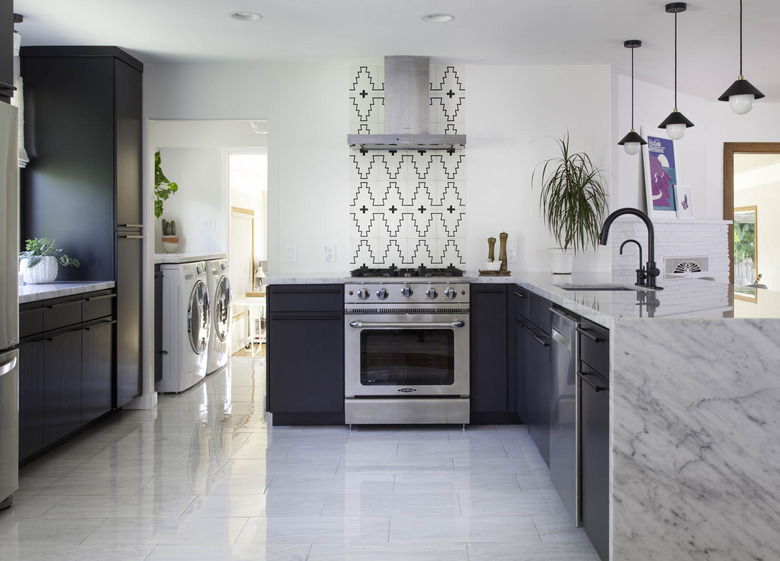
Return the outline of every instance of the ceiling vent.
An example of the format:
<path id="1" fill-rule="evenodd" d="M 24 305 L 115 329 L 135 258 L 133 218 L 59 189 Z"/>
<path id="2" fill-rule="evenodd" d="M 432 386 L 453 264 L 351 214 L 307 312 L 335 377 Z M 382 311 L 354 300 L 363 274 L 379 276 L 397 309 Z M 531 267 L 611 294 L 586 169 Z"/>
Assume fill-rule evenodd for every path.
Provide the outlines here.
<path id="1" fill-rule="evenodd" d="M 444 150 L 451 151 L 465 148 L 466 135 L 429 134 L 430 77 L 430 64 L 429 57 L 410 56 L 385 56 L 385 72 L 384 101 L 385 123 L 385 134 L 348 134 L 348 144 L 354 149 L 363 151 L 370 150 Z"/>

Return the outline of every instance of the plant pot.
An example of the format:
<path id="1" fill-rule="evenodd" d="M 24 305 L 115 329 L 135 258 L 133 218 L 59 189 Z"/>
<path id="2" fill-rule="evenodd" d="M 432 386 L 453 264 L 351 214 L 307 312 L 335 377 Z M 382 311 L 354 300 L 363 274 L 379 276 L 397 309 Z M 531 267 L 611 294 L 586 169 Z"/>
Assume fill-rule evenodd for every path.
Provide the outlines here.
<path id="1" fill-rule="evenodd" d="M 574 251 L 571 249 L 551 248 L 549 251 L 551 259 L 551 270 L 552 274 L 571 274 L 573 269 L 573 265 Z"/>
<path id="2" fill-rule="evenodd" d="M 54 282 L 58 274 L 58 261 L 56 257 L 52 256 L 44 256 L 35 266 L 28 267 L 29 258 L 21 259 L 21 271 L 23 274 L 23 281 L 27 284 L 44 284 Z"/>
<path id="3" fill-rule="evenodd" d="M 163 248 L 167 253 L 172 253 L 176 252 L 177 248 L 178 248 L 179 240 L 178 236 L 167 236 L 163 235 L 161 239 Z"/>

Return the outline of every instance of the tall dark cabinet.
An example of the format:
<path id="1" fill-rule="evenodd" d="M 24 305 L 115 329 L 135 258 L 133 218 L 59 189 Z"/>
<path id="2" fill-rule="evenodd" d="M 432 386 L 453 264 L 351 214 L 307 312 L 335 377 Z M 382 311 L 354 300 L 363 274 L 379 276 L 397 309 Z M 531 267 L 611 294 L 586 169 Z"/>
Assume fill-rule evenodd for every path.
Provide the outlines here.
<path id="1" fill-rule="evenodd" d="M 116 281 L 116 372 L 114 406 L 121 407 L 141 393 L 141 307 L 143 224 L 141 204 L 142 63 L 117 47 L 23 47 L 21 51 L 21 70 L 25 83 L 25 136 L 30 162 L 21 174 L 21 240 L 36 237 L 55 238 L 58 246 L 65 248 L 68 255 L 81 261 L 80 268 L 60 268 L 58 281 Z"/>
<path id="2" fill-rule="evenodd" d="M 14 93 L 13 78 L 13 0 L 0 0 L 0 102 L 9 102 Z"/>

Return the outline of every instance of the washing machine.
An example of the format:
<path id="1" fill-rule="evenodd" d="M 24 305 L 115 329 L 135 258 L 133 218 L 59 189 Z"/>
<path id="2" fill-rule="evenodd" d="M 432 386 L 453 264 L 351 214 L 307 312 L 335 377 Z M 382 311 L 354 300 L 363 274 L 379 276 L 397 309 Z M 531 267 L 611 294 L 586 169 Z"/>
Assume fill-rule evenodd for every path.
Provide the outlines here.
<path id="1" fill-rule="evenodd" d="M 224 259 L 206 261 L 207 273 L 207 286 L 212 305 L 211 310 L 212 326 L 208 348 L 207 374 L 211 374 L 227 364 L 230 352 L 229 335 L 232 307 L 231 303 L 232 297 L 230 282 L 228 278 L 228 261 Z"/>
<path id="2" fill-rule="evenodd" d="M 206 262 L 201 262 L 160 264 L 163 275 L 162 346 L 162 376 L 155 386 L 157 392 L 166 393 L 176 393 L 184 391 L 201 381 L 206 375 L 208 356 L 208 347 L 211 328 L 211 312 L 209 295 L 207 285 L 207 273 Z"/>

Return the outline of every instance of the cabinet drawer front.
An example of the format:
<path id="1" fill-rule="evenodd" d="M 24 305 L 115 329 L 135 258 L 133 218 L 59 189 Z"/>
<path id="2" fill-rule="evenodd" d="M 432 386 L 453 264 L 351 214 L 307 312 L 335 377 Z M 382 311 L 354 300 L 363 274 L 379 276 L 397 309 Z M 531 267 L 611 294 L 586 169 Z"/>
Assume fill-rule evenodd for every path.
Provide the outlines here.
<path id="1" fill-rule="evenodd" d="M 86 322 L 100 318 L 113 315 L 114 303 L 116 300 L 116 294 L 109 291 L 102 291 L 84 295 L 82 306 L 82 321 Z"/>
<path id="2" fill-rule="evenodd" d="M 552 303 L 548 300 L 538 295 L 532 294 L 530 300 L 530 314 L 529 319 L 539 328 L 545 333 L 549 335 L 551 332 L 551 315 L 550 308 L 552 307 Z"/>
<path id="3" fill-rule="evenodd" d="M 529 318 L 530 312 L 530 293 L 524 289 L 514 285 L 513 290 L 513 296 L 515 303 L 515 318 L 516 320 Z"/>
<path id="4" fill-rule="evenodd" d="M 343 285 L 271 285 L 268 290 L 268 305 L 269 313 L 278 312 L 343 312 Z"/>
<path id="5" fill-rule="evenodd" d="M 81 322 L 82 302 L 80 298 L 73 300 L 58 299 L 47 301 L 43 309 L 43 325 L 44 331 L 49 331 L 76 324 Z"/>
<path id="6" fill-rule="evenodd" d="M 609 330 L 603 327 L 583 319 L 578 332 L 581 360 L 591 367 L 594 370 L 608 380 L 610 371 L 609 342 Z"/>
<path id="7" fill-rule="evenodd" d="M 41 306 L 33 309 L 20 309 L 19 316 L 19 335 L 21 339 L 44 332 L 43 321 L 44 310 Z"/>

